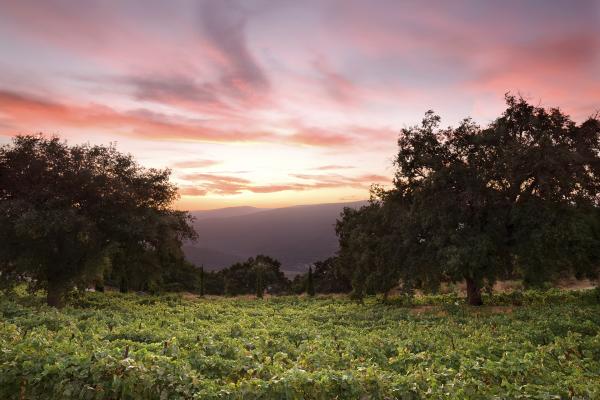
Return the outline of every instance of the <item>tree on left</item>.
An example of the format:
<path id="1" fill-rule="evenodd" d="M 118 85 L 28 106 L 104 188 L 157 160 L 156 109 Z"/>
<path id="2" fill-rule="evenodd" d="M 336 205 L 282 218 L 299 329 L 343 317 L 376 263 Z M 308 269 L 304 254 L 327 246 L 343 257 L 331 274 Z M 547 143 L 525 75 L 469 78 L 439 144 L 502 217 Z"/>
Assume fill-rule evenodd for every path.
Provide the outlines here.
<path id="1" fill-rule="evenodd" d="M 147 169 L 139 165 L 131 156 L 118 152 L 114 146 L 70 145 L 56 137 L 28 136 L 16 136 L 10 144 L 0 147 L 0 259 L 0 280 L 5 284 L 27 281 L 33 289 L 47 289 L 47 304 L 61 308 L 68 291 L 77 286 L 85 286 L 94 282 L 109 271 L 127 267 L 121 260 L 146 260 L 139 265 L 155 270 L 172 265 L 175 260 L 183 260 L 181 245 L 184 240 L 196 238 L 188 212 L 174 210 L 172 205 L 177 196 L 177 187 L 169 182 L 170 170 Z"/>

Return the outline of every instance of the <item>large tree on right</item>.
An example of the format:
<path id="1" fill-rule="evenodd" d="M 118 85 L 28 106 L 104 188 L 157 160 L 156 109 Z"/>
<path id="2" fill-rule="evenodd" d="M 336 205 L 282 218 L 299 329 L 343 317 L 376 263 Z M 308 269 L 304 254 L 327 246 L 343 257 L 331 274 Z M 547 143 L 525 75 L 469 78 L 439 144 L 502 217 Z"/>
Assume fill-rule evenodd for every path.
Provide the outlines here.
<path id="1" fill-rule="evenodd" d="M 390 241 L 397 250 L 388 254 L 401 254 L 402 258 L 388 261 L 402 281 L 431 288 L 443 281 L 466 281 L 468 302 L 473 305 L 482 304 L 481 288 L 501 278 L 519 276 L 530 284 L 538 284 L 566 273 L 596 278 L 600 259 L 600 120 L 591 118 L 578 125 L 558 109 L 546 109 L 532 105 L 523 99 L 508 95 L 506 99 L 507 107 L 501 116 L 484 129 L 467 118 L 456 128 L 440 128 L 440 117 L 431 112 L 427 113 L 421 125 L 404 129 L 399 137 L 394 190 L 381 194 L 388 233 L 391 229 L 396 240 Z"/>
<path id="2" fill-rule="evenodd" d="M 552 278 L 563 271 L 589 276 L 597 274 L 600 245 L 599 204 L 600 184 L 600 122 L 595 117 L 578 125 L 559 110 L 536 107 L 521 98 L 506 96 L 507 110 L 485 129 L 466 119 L 456 128 L 439 129 L 440 118 L 429 111 L 420 126 L 403 130 L 398 142 L 399 148 L 396 163 L 395 189 L 410 207 L 405 216 L 400 232 L 410 244 L 408 262 L 429 257 L 431 265 L 421 269 L 420 273 L 466 281 L 469 304 L 481 304 L 481 287 L 485 280 L 489 285 L 498 278 L 518 273 L 526 282 L 535 284 Z M 413 267 L 410 274 L 419 274 Z"/>

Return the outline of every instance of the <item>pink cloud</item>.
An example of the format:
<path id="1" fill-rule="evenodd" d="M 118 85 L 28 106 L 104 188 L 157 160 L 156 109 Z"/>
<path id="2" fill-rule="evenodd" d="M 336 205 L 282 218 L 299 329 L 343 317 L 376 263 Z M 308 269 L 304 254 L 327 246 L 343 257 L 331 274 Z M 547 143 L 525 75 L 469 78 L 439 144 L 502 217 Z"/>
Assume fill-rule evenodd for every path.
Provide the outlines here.
<path id="1" fill-rule="evenodd" d="M 391 182 L 391 178 L 386 176 L 374 174 L 365 174 L 353 177 L 349 177 L 338 174 L 294 174 L 291 176 L 305 180 L 310 180 L 323 183 L 346 184 L 344 185 L 352 184 L 356 184 L 360 185 L 374 183 L 387 183 Z"/>
<path id="2" fill-rule="evenodd" d="M 321 146 L 327 147 L 348 146 L 355 142 L 353 135 L 337 133 L 322 129 L 296 127 L 297 132 L 287 136 L 249 127 L 245 130 L 226 129 L 204 125 L 197 121 L 144 110 L 118 111 L 112 108 L 96 104 L 84 105 L 68 105 L 45 100 L 26 94 L 0 90 L 0 108 L 5 124 L 29 131 L 46 131 L 64 128 L 97 129 L 111 130 L 116 133 L 155 140 L 178 140 L 231 143 L 242 142 L 271 142 L 294 145 Z M 2 131 L 5 135 L 17 133 L 12 129 Z"/>
<path id="3" fill-rule="evenodd" d="M 172 164 L 172 167 L 182 169 L 203 168 L 213 166 L 221 163 L 221 161 L 214 160 L 210 160 L 204 159 L 206 160 L 193 160 L 183 161 L 177 162 Z"/>
<path id="4" fill-rule="evenodd" d="M 300 132 L 292 134 L 288 138 L 289 142 L 294 143 L 311 146 L 347 146 L 355 142 L 352 135 L 348 134 L 334 132 L 330 130 L 313 127 L 309 127 L 305 128 L 300 126 L 296 129 Z"/>
<path id="5" fill-rule="evenodd" d="M 189 174 L 181 176 L 181 179 L 194 183 L 190 186 L 184 186 L 184 188 L 194 188 L 198 190 L 197 196 L 204 196 L 205 194 L 212 193 L 220 195 L 227 195 L 240 194 L 246 192 L 265 194 L 286 191 L 300 191 L 337 188 L 350 187 L 367 189 L 372 183 L 390 183 L 392 178 L 374 174 L 367 174 L 351 177 L 335 174 L 318 174 L 314 175 L 300 174 L 293 174 L 292 177 L 302 180 L 307 182 L 297 182 L 277 183 L 266 185 L 257 185 L 249 180 L 238 177 L 197 173 L 199 174 Z M 185 191 L 189 195 L 194 195 L 192 191 Z"/>
<path id="6" fill-rule="evenodd" d="M 147 5 L 138 3 L 116 5 L 102 2 L 84 4 L 76 2 L 67 4 L 57 0 L 48 0 L 41 3 L 26 0 L 15 2 L 2 2 L 2 10 L 7 22 L 31 40 L 46 48 L 51 47 L 65 51 L 74 58 L 91 61 L 110 75 L 128 77 L 135 99 L 164 103 L 187 110 L 209 112 L 223 112 L 230 107 L 241 106 L 245 108 L 268 104 L 270 84 L 268 75 L 248 48 L 246 36 L 246 10 L 232 2 L 200 2 L 181 5 L 188 14 L 197 14 L 192 25 L 180 8 L 158 2 Z M 167 32 L 156 28 L 166 24 L 177 27 Z M 19 30 L 24 25 L 27 30 Z"/>
<path id="7" fill-rule="evenodd" d="M 202 173 L 194 173 L 190 174 L 182 175 L 181 178 L 188 181 L 198 181 L 221 182 L 231 183 L 246 184 L 251 183 L 251 181 L 247 179 L 231 176 L 216 175 L 212 174 Z"/>
<path id="8" fill-rule="evenodd" d="M 355 85 L 352 81 L 341 74 L 333 70 L 324 57 L 320 57 L 314 61 L 314 65 L 317 70 L 322 76 L 322 80 L 328 94 L 336 101 L 345 105 L 357 105 L 362 99 L 363 95 L 359 87 Z"/>
<path id="9" fill-rule="evenodd" d="M 180 187 L 178 191 L 180 195 L 187 196 L 204 196 L 209 192 L 205 189 L 194 187 Z"/>
<path id="10" fill-rule="evenodd" d="M 484 123 L 501 113 L 503 93 L 513 90 L 549 106 L 560 106 L 580 120 L 600 108 L 600 31 L 598 5 L 594 1 L 534 3 L 509 0 L 508 6 L 501 2 L 459 1 L 410 2 L 343 0 L 292 2 L 193 1 L 189 2 L 78 2 L 59 0 L 0 0 L 0 48 L 6 56 L 0 63 L 0 135 L 10 135 L 20 132 L 64 132 L 85 138 L 89 133 L 109 133 L 111 138 L 130 137 L 140 141 L 176 141 L 218 143 L 217 149 L 230 144 L 265 144 L 308 157 L 318 157 L 319 166 L 307 169 L 307 173 L 268 183 L 256 182 L 251 174 L 224 168 L 193 177 L 181 190 L 187 195 L 294 192 L 326 188 L 366 188 L 372 182 L 386 183 L 390 179 L 369 172 L 393 156 L 398 132 L 406 124 L 416 123 L 426 109 L 433 108 L 446 120 L 456 121 L 471 114 Z M 190 160 L 186 158 L 173 166 L 181 169 L 208 168 L 213 160 Z M 138 150 L 146 158 L 145 148 L 160 147 L 147 142 Z M 218 157 L 235 157 L 226 149 Z M 247 146 L 252 152 L 260 146 Z"/>
<path id="11" fill-rule="evenodd" d="M 225 70 L 221 78 L 221 84 L 236 95 L 246 98 L 255 99 L 270 88 L 270 82 L 265 73 L 249 50 L 246 41 L 245 33 L 246 17 L 242 8 L 232 7 L 232 3 L 228 3 L 220 1 L 209 1 L 202 3 L 200 15 L 202 23 L 202 31 L 213 46 L 213 51 L 219 54 L 222 65 Z"/>
<path id="12" fill-rule="evenodd" d="M 331 165 L 325 165 L 313 168 L 315 170 L 334 170 L 347 169 L 351 169 L 356 168 L 355 166 L 341 165 L 329 164 Z"/>
<path id="13" fill-rule="evenodd" d="M 0 108 L 7 119 L 13 121 L 15 125 L 26 124 L 25 129 L 29 130 L 41 131 L 63 127 L 70 127 L 86 129 L 110 129 L 122 134 L 160 140 L 190 140 L 216 142 L 235 142 L 262 141 L 275 138 L 273 134 L 262 132 L 250 132 L 222 131 L 179 118 L 171 117 L 167 115 L 142 110 L 123 112 L 105 106 L 94 104 L 82 106 L 78 105 L 68 105 L 47 101 L 28 95 L 4 91 L 0 91 Z"/>
<path id="14" fill-rule="evenodd" d="M 15 2 L 6 0 L 2 4 L 3 13 L 8 19 L 10 24 L 27 27 L 23 32 L 30 38 L 45 46 L 59 48 L 72 54 L 85 57 L 113 70 L 123 71 L 133 69 L 139 73 L 175 71 L 179 73 L 188 73 L 196 68 L 189 60 L 188 54 L 185 48 L 173 45 L 158 31 L 153 29 L 135 14 L 135 4 L 127 12 L 104 2 L 83 3 L 48 0 L 41 3 L 28 0 Z M 154 3 L 155 14 L 151 13 L 144 15 L 159 21 L 158 17 L 170 19 L 177 18 L 169 7 L 161 7 L 159 3 Z M 140 9 L 140 16 L 150 9 Z"/>

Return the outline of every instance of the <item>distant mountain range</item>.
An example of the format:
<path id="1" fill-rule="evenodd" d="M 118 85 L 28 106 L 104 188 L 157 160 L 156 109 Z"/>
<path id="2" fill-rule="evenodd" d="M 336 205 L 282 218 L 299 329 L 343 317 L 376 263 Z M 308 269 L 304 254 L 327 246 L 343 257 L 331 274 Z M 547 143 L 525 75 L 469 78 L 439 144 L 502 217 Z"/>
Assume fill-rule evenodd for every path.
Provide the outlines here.
<path id="1" fill-rule="evenodd" d="M 197 242 L 185 245 L 184 250 L 188 260 L 198 266 L 203 265 L 208 270 L 218 270 L 258 254 L 268 255 L 281 261 L 283 270 L 290 275 L 305 271 L 310 263 L 333 256 L 339 246 L 335 232 L 335 222 L 344 207 L 358 208 L 368 202 L 361 202 L 320 204 L 271 209 L 248 207 L 232 207 L 214 210 L 191 212 L 196 219 L 194 225 L 199 237 Z"/>

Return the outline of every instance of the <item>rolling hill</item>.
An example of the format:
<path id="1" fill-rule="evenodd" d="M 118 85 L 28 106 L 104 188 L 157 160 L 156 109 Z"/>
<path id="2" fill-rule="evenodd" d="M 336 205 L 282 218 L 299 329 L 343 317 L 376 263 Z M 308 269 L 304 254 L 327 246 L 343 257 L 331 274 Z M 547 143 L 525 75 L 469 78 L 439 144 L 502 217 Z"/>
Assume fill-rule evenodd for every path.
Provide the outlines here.
<path id="1" fill-rule="evenodd" d="M 336 220 L 344 207 L 361 207 L 366 201 L 348 203 L 337 203 L 297 206 L 272 209 L 264 209 L 249 207 L 233 207 L 215 210 L 192 212 L 196 219 L 194 225 L 199 235 L 198 242 L 186 244 L 184 248 L 188 260 L 197 265 L 203 265 L 208 270 L 218 270 L 258 254 L 266 254 L 281 261 L 283 268 L 289 275 L 305 271 L 310 263 L 332 256 L 337 249 L 337 239 L 334 228 Z"/>

